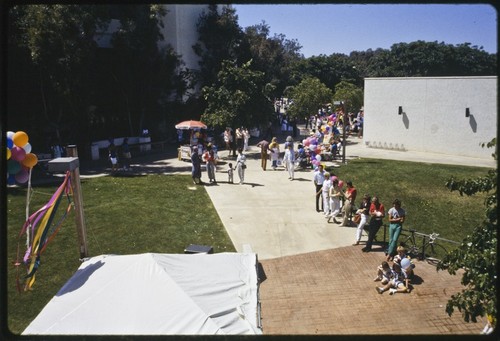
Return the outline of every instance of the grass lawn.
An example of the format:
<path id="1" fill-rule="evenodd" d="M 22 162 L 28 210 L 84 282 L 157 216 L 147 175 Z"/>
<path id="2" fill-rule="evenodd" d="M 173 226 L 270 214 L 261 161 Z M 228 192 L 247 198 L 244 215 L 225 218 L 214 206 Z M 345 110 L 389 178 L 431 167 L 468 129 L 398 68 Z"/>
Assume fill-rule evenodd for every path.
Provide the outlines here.
<path id="1" fill-rule="evenodd" d="M 148 252 L 167 253 L 183 253 L 184 248 L 190 244 L 213 245 L 215 253 L 235 250 L 203 186 L 193 186 L 189 175 L 148 175 L 133 177 L 105 177 L 82 180 L 82 186 L 89 252 L 91 256 L 103 254 L 132 254 Z M 456 193 L 450 193 L 444 186 L 447 179 L 452 175 L 458 178 L 472 178 L 484 175 L 487 169 L 459 166 L 435 165 L 385 160 L 362 159 L 351 161 L 348 165 L 329 170 L 344 180 L 350 179 L 358 189 L 359 198 L 365 193 L 378 195 L 388 210 L 394 198 L 400 198 L 407 215 L 405 226 L 425 233 L 438 232 L 442 237 L 459 241 L 469 233 L 484 217 L 483 197 L 461 197 Z M 80 264 L 75 225 L 74 213 L 70 214 L 61 230 L 42 256 L 37 278 L 32 291 L 20 294 L 16 292 L 14 266 L 8 268 L 8 327 L 12 333 L 21 333 L 77 269 Z M 15 260 L 19 233 L 25 219 L 26 188 L 9 188 L 7 195 L 7 225 L 8 265 Z M 34 193 L 30 208 L 30 214 L 46 203 L 54 192 L 57 185 L 34 186 Z M 25 250 L 25 235 L 20 239 L 21 257 Z"/>
<path id="2" fill-rule="evenodd" d="M 234 252 L 235 249 L 208 195 L 202 186 L 193 186 L 191 176 L 179 175 L 150 175 L 133 177 L 104 177 L 81 180 L 82 187 L 89 253 L 93 256 L 104 254 L 132 254 L 149 252 L 158 253 L 183 253 L 186 246 L 193 244 L 212 245 L 215 252 Z M 37 273 L 37 278 L 32 291 L 19 294 L 16 290 L 15 271 L 12 266 L 8 272 L 8 327 L 14 333 L 21 333 L 62 286 L 73 274 L 80 265 L 74 214 L 72 212 L 57 235 L 41 256 L 41 265 Z M 25 220 L 26 188 L 8 188 L 8 265 L 16 259 L 18 234 Z M 34 193 L 30 208 L 30 214 L 44 205 L 58 186 L 34 186 Z M 24 254 L 26 237 L 22 236 L 20 245 L 21 259 Z M 64 211 L 67 200 L 63 199 L 58 211 Z"/>

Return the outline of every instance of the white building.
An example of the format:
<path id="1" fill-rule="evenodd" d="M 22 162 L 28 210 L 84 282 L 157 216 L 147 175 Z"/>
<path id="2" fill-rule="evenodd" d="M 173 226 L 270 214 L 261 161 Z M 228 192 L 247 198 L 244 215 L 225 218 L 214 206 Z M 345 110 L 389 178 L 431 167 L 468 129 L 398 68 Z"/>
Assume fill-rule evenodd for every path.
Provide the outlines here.
<path id="1" fill-rule="evenodd" d="M 488 142 L 497 135 L 497 76 L 478 76 L 476 77 L 425 77 L 403 78 L 365 78 L 364 106 L 365 118 L 363 136 L 365 145 L 369 147 L 399 150 L 407 150 L 438 153 L 478 158 L 491 160 L 492 149 L 480 147 L 482 143 Z"/>

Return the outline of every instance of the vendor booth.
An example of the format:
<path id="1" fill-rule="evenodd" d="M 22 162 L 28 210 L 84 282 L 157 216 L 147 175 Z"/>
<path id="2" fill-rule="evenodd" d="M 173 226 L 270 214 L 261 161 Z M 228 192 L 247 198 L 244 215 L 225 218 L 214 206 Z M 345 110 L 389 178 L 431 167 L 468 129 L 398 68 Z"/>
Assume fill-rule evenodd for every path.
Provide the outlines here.
<path id="1" fill-rule="evenodd" d="M 191 160 L 191 155 L 192 147 L 198 145 L 199 143 L 201 131 L 203 129 L 207 129 L 207 126 L 203 122 L 199 121 L 191 120 L 187 120 L 189 121 L 184 121 L 179 123 L 175 125 L 175 128 L 182 132 L 186 130 L 189 131 L 189 144 L 181 145 L 178 149 L 178 160 Z"/>

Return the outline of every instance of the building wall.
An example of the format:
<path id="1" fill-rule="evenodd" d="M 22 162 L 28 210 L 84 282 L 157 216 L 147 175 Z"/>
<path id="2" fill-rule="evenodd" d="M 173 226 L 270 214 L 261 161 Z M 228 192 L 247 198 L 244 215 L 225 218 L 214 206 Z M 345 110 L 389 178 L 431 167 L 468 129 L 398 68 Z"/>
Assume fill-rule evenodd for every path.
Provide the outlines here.
<path id="1" fill-rule="evenodd" d="M 484 77 L 434 77 L 394 78 L 365 78 L 364 110 L 365 116 L 363 137 L 366 147 L 419 151 L 491 159 L 492 150 L 488 148 L 481 148 L 480 144 L 489 141 L 497 135 L 497 76 L 486 76 Z M 465 116 L 468 107 L 469 117 Z M 399 107 L 403 108 L 399 114 Z"/>
<path id="2" fill-rule="evenodd" d="M 164 27 L 160 29 L 164 37 L 164 41 L 160 42 L 160 47 L 170 44 L 176 53 L 176 54 L 181 55 L 186 67 L 193 70 L 199 69 L 199 58 L 194 52 L 192 46 L 198 42 L 198 35 L 196 25 L 202 12 L 208 10 L 208 5 L 199 5 L 195 4 L 191 5 L 175 5 L 165 5 L 165 7 L 168 12 L 163 19 Z"/>

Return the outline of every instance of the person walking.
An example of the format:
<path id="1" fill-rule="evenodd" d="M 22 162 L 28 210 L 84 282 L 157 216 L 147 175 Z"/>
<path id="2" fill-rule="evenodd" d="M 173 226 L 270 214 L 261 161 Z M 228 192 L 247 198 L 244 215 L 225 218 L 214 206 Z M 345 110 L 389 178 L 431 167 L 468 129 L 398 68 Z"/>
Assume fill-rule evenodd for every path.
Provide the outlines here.
<path id="1" fill-rule="evenodd" d="M 261 166 L 264 171 L 266 171 L 268 157 L 269 147 L 269 142 L 266 140 L 261 140 L 257 145 L 257 147 L 260 147 L 261 151 Z"/>
<path id="2" fill-rule="evenodd" d="M 240 180 L 239 184 L 242 185 L 244 182 L 244 176 L 246 167 L 247 167 L 245 163 L 246 161 L 246 157 L 243 153 L 243 151 L 240 147 L 240 149 L 238 149 L 238 153 L 236 167 L 238 175 L 238 176 Z"/>
<path id="3" fill-rule="evenodd" d="M 276 137 L 273 137 L 272 140 L 271 145 L 270 143 L 269 148 L 271 153 L 270 155 L 271 157 L 273 171 L 274 169 L 275 171 L 278 165 L 278 162 L 280 151 L 278 142 Z"/>
<path id="4" fill-rule="evenodd" d="M 320 191 L 321 191 L 320 195 L 322 196 L 323 202 L 323 209 L 325 217 L 326 219 L 330 213 L 330 196 L 329 198 L 330 192 L 331 182 L 330 173 L 328 172 L 324 172 L 324 180 Z"/>
<path id="5" fill-rule="evenodd" d="M 372 248 L 373 241 L 377 233 L 382 225 L 385 214 L 385 209 L 383 204 L 379 202 L 378 196 L 374 196 L 371 201 L 372 201 L 370 206 L 369 213 L 370 217 L 371 217 L 369 225 L 369 230 L 368 239 L 366 245 L 362 250 L 364 252 L 370 252 Z"/>
<path id="6" fill-rule="evenodd" d="M 201 159 L 200 159 L 197 146 L 194 146 L 192 150 L 191 156 L 192 168 L 192 175 L 193 183 L 196 184 L 202 184 L 201 177 Z"/>
<path id="7" fill-rule="evenodd" d="M 405 219 L 405 210 L 401 208 L 401 202 L 398 198 L 393 201 L 393 206 L 387 211 L 389 222 L 389 241 L 388 248 L 386 252 L 387 260 L 388 261 L 392 260 L 396 254 L 396 247 L 399 236 L 401 232 L 403 223 Z"/>
<path id="8" fill-rule="evenodd" d="M 115 144 L 114 143 L 114 139 L 111 139 L 109 140 L 110 144 L 108 147 L 108 156 L 112 165 L 112 171 L 113 173 L 117 170 L 118 164 L 117 149 Z"/>
<path id="9" fill-rule="evenodd" d="M 243 150 L 244 152 L 248 151 L 249 145 L 248 146 L 250 135 L 250 134 L 247 128 L 245 127 L 243 127 L 242 130 L 244 144 L 243 145 Z"/>
<path id="10" fill-rule="evenodd" d="M 212 183 L 216 184 L 215 171 L 215 155 L 211 144 L 210 143 L 207 145 L 207 149 L 203 155 L 204 160 L 206 163 L 207 173 L 209 178 L 209 182 Z"/>
<path id="11" fill-rule="evenodd" d="M 343 193 L 339 185 L 339 180 L 336 178 L 331 180 L 331 184 L 329 193 L 330 201 L 330 214 L 327 215 L 328 221 L 329 223 L 332 218 L 334 223 L 340 223 L 340 222 L 336 220 L 336 216 L 340 213 L 340 199 L 343 195 Z"/>
<path id="12" fill-rule="evenodd" d="M 289 176 L 290 181 L 294 180 L 295 159 L 295 157 L 292 144 L 288 144 L 285 150 L 284 158 L 284 162 L 286 166 Z"/>
<path id="13" fill-rule="evenodd" d="M 356 234 L 355 239 L 355 243 L 352 245 L 359 245 L 364 227 L 367 221 L 369 215 L 369 211 L 371 203 L 371 199 L 368 193 L 363 196 L 363 198 L 359 208 L 356 213 L 360 215 L 360 220 L 357 226 Z"/>
<path id="14" fill-rule="evenodd" d="M 243 149 L 244 142 L 243 137 L 243 133 L 242 128 L 238 127 L 235 132 L 236 138 L 236 148 L 239 149 Z"/>
<path id="15" fill-rule="evenodd" d="M 227 127 L 225 131 L 224 132 L 223 139 L 224 137 L 225 146 L 228 151 L 228 157 L 231 156 L 232 140 L 231 128 Z"/>
<path id="16" fill-rule="evenodd" d="M 323 165 L 319 164 L 317 171 L 314 174 L 313 182 L 315 186 L 316 202 L 316 212 L 320 212 L 324 210 L 324 205 L 320 211 L 320 205 L 321 191 L 324 180 L 325 180 L 324 171 Z"/>

